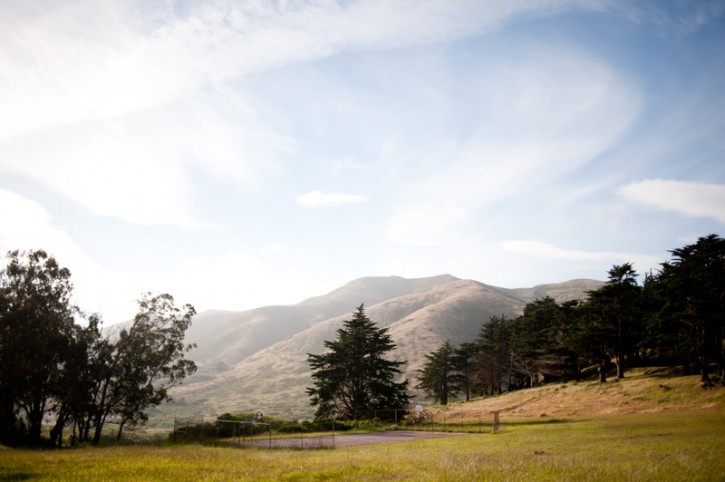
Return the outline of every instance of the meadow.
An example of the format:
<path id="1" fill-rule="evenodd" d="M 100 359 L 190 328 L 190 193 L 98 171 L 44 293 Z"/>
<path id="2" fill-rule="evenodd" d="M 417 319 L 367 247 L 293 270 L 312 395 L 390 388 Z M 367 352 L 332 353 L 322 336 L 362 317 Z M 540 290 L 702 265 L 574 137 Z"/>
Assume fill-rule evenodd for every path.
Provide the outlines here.
<path id="1" fill-rule="evenodd" d="M 719 406 L 708 409 L 608 415 L 592 418 L 521 421 L 507 424 L 504 418 L 500 433 L 473 434 L 412 442 L 316 450 L 236 448 L 196 444 L 172 445 L 166 442 L 131 445 L 46 451 L 0 448 L 0 480 L 17 480 L 88 481 L 92 480 L 173 481 L 223 480 L 292 481 L 344 480 L 447 481 L 522 480 L 644 481 L 683 480 L 725 481 L 725 411 Z"/>

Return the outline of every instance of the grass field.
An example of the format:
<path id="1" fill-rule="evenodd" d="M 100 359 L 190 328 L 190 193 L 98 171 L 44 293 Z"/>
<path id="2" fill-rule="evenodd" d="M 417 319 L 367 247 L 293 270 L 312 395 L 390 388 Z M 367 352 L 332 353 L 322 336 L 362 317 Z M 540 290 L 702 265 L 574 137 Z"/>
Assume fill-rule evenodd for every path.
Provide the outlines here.
<path id="1" fill-rule="evenodd" d="M 200 445 L 171 445 L 157 444 L 42 451 L 0 448 L 0 480 L 42 480 L 65 481 L 103 480 L 166 481 L 227 480 L 270 480 L 303 481 L 330 480 L 468 481 L 479 480 L 557 480 L 648 481 L 681 480 L 725 481 L 725 412 L 720 406 L 711 409 L 599 416 L 593 419 L 559 420 L 554 423 L 519 423 L 507 425 L 503 419 L 503 431 L 497 434 L 475 434 L 430 440 L 383 445 L 306 451 L 225 448 Z"/>

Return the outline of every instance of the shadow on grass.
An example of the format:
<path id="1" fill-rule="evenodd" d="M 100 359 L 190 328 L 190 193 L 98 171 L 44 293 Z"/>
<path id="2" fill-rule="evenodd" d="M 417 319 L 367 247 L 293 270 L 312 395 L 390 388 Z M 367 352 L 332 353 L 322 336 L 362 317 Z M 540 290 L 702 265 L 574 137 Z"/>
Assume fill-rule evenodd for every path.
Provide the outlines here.
<path id="1" fill-rule="evenodd" d="M 0 480 L 5 481 L 20 481 L 29 480 L 37 478 L 37 474 L 19 473 L 15 473 L 7 475 L 0 474 Z"/>
<path id="2" fill-rule="evenodd" d="M 545 425 L 550 424 L 573 423 L 580 422 L 583 420 L 577 420 L 561 418 L 553 418 L 551 419 L 532 420 L 514 421 L 502 421 L 501 424 L 503 425 L 516 426 L 522 426 Z"/>

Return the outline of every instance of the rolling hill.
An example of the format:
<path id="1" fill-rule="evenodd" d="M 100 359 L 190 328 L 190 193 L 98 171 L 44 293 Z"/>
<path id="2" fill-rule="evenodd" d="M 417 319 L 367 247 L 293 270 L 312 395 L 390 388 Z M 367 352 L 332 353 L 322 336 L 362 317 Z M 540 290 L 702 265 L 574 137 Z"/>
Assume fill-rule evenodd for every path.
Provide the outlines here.
<path id="1" fill-rule="evenodd" d="M 244 312 L 209 311 L 197 315 L 186 339 L 199 346 L 188 356 L 199 364 L 199 371 L 172 392 L 176 403 L 159 409 L 155 416 L 210 414 L 251 410 L 292 418 L 308 418 L 314 413 L 304 389 L 311 384 L 307 360 L 307 353 L 321 353 L 324 341 L 336 338 L 336 331 L 356 307 L 365 302 L 367 316 L 381 327 L 387 327 L 397 347 L 391 357 L 407 361 L 404 375 L 413 381 L 425 360 L 424 356 L 437 348 L 447 339 L 456 344 L 475 339 L 483 323 L 495 315 L 518 316 L 527 303 L 549 295 L 560 302 L 585 296 L 586 292 L 598 288 L 603 282 L 592 280 L 576 280 L 521 289 L 500 288 L 471 280 L 460 280 L 448 274 L 429 278 L 372 277 L 355 280 L 328 294 L 306 300 L 296 305 L 266 307 Z"/>
<path id="2" fill-rule="evenodd" d="M 456 422 L 488 420 L 492 412 L 499 411 L 502 420 L 507 421 L 562 419 L 590 418 L 639 413 L 696 411 L 701 410 L 722 410 L 725 405 L 725 391 L 721 388 L 704 388 L 698 375 L 682 375 L 679 368 L 664 367 L 632 368 L 621 381 L 614 378 L 608 383 L 602 384 L 595 380 L 554 384 L 506 393 L 498 396 L 475 399 L 465 403 L 455 402 L 446 407 L 434 406 L 430 410 L 435 419 Z"/>

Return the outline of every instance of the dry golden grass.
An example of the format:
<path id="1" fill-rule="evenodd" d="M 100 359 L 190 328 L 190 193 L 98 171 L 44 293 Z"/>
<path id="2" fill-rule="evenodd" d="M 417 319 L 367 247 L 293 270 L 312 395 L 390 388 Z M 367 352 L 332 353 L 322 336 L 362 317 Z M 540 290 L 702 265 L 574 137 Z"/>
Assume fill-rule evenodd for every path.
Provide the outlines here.
<path id="1" fill-rule="evenodd" d="M 604 415 L 708 409 L 725 406 L 725 388 L 703 388 L 697 375 L 677 377 L 670 368 L 641 368 L 629 371 L 622 380 L 611 379 L 603 385 L 597 381 L 574 382 L 554 384 L 466 402 L 453 402 L 447 408 L 435 407 L 431 409 L 437 420 L 441 419 L 445 411 L 445 419 L 450 422 L 477 421 L 484 415 L 500 410 L 502 420 L 529 420 L 546 417 L 571 419 L 595 417 Z"/>

